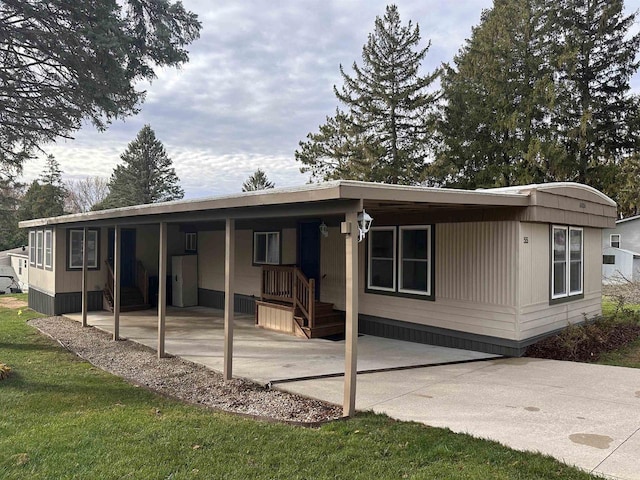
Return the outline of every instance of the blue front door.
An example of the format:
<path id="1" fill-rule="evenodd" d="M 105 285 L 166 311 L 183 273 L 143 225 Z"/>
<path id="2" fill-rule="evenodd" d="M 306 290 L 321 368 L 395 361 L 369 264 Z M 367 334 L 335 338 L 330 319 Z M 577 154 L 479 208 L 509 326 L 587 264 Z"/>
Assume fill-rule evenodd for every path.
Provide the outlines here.
<path id="1" fill-rule="evenodd" d="M 126 287 L 131 287 L 136 285 L 136 231 L 132 229 L 121 229 L 121 248 L 120 255 L 121 259 L 120 263 L 121 271 L 121 286 Z M 108 260 L 111 266 L 113 266 L 114 256 L 114 243 L 115 233 L 114 229 L 109 229 L 108 240 Z"/>
<path id="2" fill-rule="evenodd" d="M 315 279 L 316 286 L 315 293 L 316 299 L 319 299 L 320 289 L 320 235 L 319 226 L 321 222 L 318 220 L 311 220 L 309 221 L 300 221 L 298 224 L 298 266 L 309 279 Z"/>

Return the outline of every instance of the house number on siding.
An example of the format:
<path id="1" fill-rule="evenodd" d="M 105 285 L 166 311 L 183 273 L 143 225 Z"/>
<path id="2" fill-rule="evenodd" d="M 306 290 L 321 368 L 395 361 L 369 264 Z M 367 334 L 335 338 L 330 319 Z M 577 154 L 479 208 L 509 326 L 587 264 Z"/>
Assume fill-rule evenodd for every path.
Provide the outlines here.
<path id="1" fill-rule="evenodd" d="M 528 244 L 529 243 L 529 239 L 528 237 L 524 237 L 524 244 Z"/>

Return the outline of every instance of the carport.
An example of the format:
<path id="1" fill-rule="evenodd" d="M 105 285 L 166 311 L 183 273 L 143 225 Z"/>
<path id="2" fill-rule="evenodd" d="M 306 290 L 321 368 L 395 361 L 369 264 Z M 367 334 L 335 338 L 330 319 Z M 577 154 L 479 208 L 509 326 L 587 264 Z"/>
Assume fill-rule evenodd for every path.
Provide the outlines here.
<path id="1" fill-rule="evenodd" d="M 234 376 L 242 377 L 263 385 L 295 382 L 308 379 L 344 377 L 345 339 L 306 339 L 257 328 L 253 316 L 236 314 L 234 320 Z M 203 307 L 190 307 L 180 308 L 168 306 L 165 316 L 165 352 L 222 372 L 224 367 L 224 310 Z M 358 374 L 413 368 L 424 366 L 462 363 L 497 357 L 491 354 L 402 341 L 361 334 L 358 339 Z M 157 309 L 120 313 L 119 330 L 120 337 L 157 349 Z M 87 313 L 87 324 L 112 334 L 114 329 L 113 314 L 104 310 Z M 81 323 L 82 313 L 64 315 Z"/>

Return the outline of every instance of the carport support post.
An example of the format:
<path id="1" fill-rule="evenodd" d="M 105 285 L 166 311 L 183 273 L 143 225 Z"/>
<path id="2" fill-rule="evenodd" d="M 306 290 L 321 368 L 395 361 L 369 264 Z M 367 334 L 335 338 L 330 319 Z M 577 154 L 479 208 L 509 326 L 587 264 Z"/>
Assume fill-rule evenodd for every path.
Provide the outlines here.
<path id="1" fill-rule="evenodd" d="M 87 227 L 83 227 L 82 248 L 83 255 L 82 272 L 82 287 L 81 285 L 82 293 L 82 326 L 86 328 L 88 324 L 87 321 L 88 301 L 87 286 L 88 280 L 87 276 L 88 270 L 87 266 L 88 262 L 87 240 L 88 232 Z"/>
<path id="2" fill-rule="evenodd" d="M 347 417 L 355 414 L 356 388 L 357 362 L 358 311 L 358 233 L 357 212 L 347 212 L 344 218 L 350 229 L 349 233 L 345 235 L 346 258 L 345 271 L 346 280 L 345 285 L 346 291 L 345 314 L 345 368 L 344 387 L 343 416 Z"/>
<path id="3" fill-rule="evenodd" d="M 224 376 L 224 380 L 232 380 L 233 336 L 234 308 L 234 292 L 235 288 L 234 283 L 235 259 L 235 219 L 227 218 L 225 230 L 225 289 L 224 312 L 224 367 L 223 372 Z"/>
<path id="4" fill-rule="evenodd" d="M 113 332 L 113 340 L 115 341 L 119 340 L 120 303 L 121 285 L 121 267 L 120 265 L 121 245 L 120 241 L 121 233 L 120 225 L 116 225 L 114 231 L 114 239 L 113 272 L 114 273 L 113 300 L 114 327 Z"/>
<path id="5" fill-rule="evenodd" d="M 157 353 L 159 359 L 165 357 L 165 328 L 166 306 L 166 293 L 167 259 L 167 226 L 166 222 L 161 222 L 159 232 L 159 262 L 158 273 L 159 279 L 158 302 L 158 340 Z"/>

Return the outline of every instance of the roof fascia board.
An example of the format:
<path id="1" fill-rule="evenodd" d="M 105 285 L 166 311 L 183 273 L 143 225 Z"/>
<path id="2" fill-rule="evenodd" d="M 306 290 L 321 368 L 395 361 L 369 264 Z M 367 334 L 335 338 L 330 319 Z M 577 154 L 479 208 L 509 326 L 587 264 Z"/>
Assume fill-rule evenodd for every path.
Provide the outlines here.
<path id="1" fill-rule="evenodd" d="M 154 215 L 122 216 L 94 220 L 90 219 L 78 219 L 74 221 L 51 223 L 40 223 L 36 225 L 22 225 L 22 223 L 31 223 L 49 220 L 54 220 L 58 218 L 35 220 L 21 223 L 21 227 L 26 228 L 47 225 L 62 225 L 66 227 L 88 226 L 99 227 L 118 225 L 123 226 L 151 224 L 156 224 L 160 222 L 175 223 L 181 223 L 211 221 L 221 221 L 227 218 L 233 218 L 239 220 L 261 218 L 277 218 L 340 215 L 355 209 L 362 209 L 360 200 L 347 200 L 333 200 L 322 202 L 314 202 L 300 203 L 296 205 L 283 204 L 256 206 L 244 208 L 205 210 L 180 212 L 164 213 Z"/>
<path id="2" fill-rule="evenodd" d="M 404 202 L 432 204 L 488 205 L 505 206 L 526 206 L 530 205 L 529 195 L 522 194 L 496 193 L 481 191 L 475 191 L 418 187 L 412 187 L 377 185 L 345 182 L 340 185 L 340 197 L 345 198 L 360 198 L 364 200 Z"/>

